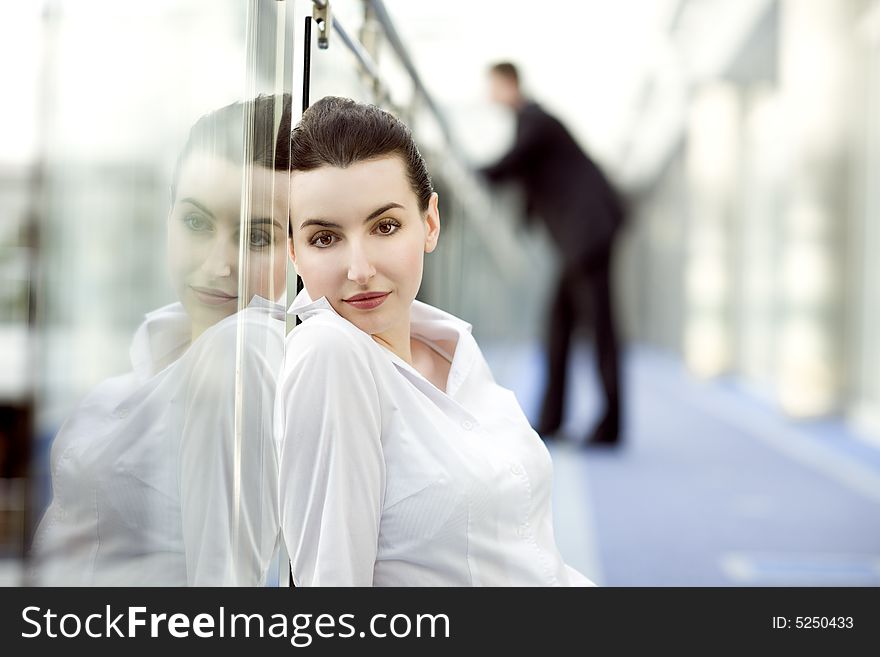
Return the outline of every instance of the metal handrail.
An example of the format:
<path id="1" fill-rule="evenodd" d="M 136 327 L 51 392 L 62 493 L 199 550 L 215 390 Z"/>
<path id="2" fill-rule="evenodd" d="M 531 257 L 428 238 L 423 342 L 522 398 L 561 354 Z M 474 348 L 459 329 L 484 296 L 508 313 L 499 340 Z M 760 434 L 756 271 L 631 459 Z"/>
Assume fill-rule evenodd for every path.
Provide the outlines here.
<path id="1" fill-rule="evenodd" d="M 453 136 L 448 122 L 424 84 L 382 0 L 364 0 L 373 10 L 376 19 L 382 27 L 388 41 L 403 66 L 412 80 L 415 89 L 433 115 L 449 147 L 463 165 L 467 161 Z M 376 63 L 361 43 L 350 35 L 342 24 L 335 16 L 331 16 L 332 27 L 355 57 L 365 72 L 380 89 L 384 86 Z M 316 7 L 323 10 L 327 7 L 327 0 L 311 0 Z"/>
<path id="2" fill-rule="evenodd" d="M 452 132 L 445 117 L 426 88 L 399 35 L 382 0 L 365 0 L 373 10 L 377 21 L 381 24 L 392 47 L 406 70 L 409 74 L 417 91 L 433 114 L 448 144 L 460 159 L 464 160 L 456 142 L 452 136 Z"/>
<path id="3" fill-rule="evenodd" d="M 350 36 L 338 19 L 333 16 L 332 21 L 333 28 L 340 37 L 344 43 L 354 55 L 365 71 L 375 82 L 381 84 L 381 78 L 376 64 L 367 51 L 360 42 Z M 324 0 L 312 0 L 318 2 Z"/>

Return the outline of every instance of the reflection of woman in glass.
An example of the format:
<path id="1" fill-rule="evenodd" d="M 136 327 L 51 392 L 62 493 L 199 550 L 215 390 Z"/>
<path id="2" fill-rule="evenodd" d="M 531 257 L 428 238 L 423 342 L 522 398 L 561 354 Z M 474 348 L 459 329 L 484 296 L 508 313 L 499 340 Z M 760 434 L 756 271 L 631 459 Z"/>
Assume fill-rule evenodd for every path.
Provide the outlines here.
<path id="1" fill-rule="evenodd" d="M 324 98 L 306 112 L 291 141 L 292 259 L 306 286 L 291 308 L 305 321 L 289 335 L 276 401 L 281 450 L 280 498 L 282 526 L 296 585 L 592 585 L 587 578 L 564 564 L 555 544 L 550 510 L 551 464 L 548 452 L 527 421 L 512 393 L 496 384 L 466 322 L 414 299 L 421 284 L 424 254 L 436 248 L 440 229 L 438 203 L 424 164 L 405 126 L 385 111 L 345 99 Z"/>
<path id="2" fill-rule="evenodd" d="M 287 96 L 233 104 L 202 117 L 193 127 L 175 170 L 168 226 L 168 251 L 171 276 L 180 301 L 149 313 L 135 335 L 131 348 L 132 372 L 103 382 L 82 401 L 57 434 L 50 459 L 54 497 L 39 527 L 34 544 L 34 578 L 43 585 L 258 585 L 264 583 L 279 534 L 277 514 L 277 459 L 271 431 L 276 369 L 282 353 L 284 328 L 275 303 L 285 292 L 285 235 L 288 219 L 290 100 Z"/>

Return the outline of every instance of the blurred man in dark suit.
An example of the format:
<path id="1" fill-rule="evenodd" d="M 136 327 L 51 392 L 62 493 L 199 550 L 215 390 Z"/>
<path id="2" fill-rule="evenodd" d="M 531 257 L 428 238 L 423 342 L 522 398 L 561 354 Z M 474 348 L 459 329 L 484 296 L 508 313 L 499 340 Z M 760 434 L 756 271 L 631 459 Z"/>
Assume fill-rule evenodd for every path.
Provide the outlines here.
<path id="1" fill-rule="evenodd" d="M 605 400 L 605 407 L 601 418 L 587 439 L 587 444 L 617 444 L 620 440 L 621 406 L 618 349 L 610 289 L 610 262 L 614 238 L 623 220 L 623 210 L 619 198 L 595 163 L 587 156 L 560 122 L 522 94 L 516 67 L 505 61 L 490 68 L 490 96 L 516 113 L 516 138 L 511 150 L 497 163 L 481 170 L 491 183 L 513 179 L 524 187 L 529 218 L 536 215 L 544 222 L 560 252 L 563 262 L 562 272 L 549 313 L 548 374 L 539 423 L 536 429 L 545 439 L 554 436 L 563 421 L 566 374 L 572 334 L 577 325 L 592 318 L 596 345 L 596 362 Z"/>

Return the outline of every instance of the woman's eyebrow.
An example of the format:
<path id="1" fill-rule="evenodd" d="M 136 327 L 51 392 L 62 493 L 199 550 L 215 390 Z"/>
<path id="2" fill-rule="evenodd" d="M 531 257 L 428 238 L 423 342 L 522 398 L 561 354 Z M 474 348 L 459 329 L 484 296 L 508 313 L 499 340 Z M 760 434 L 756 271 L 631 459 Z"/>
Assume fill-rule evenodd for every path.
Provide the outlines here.
<path id="1" fill-rule="evenodd" d="M 214 214 L 205 206 L 201 203 L 195 199 L 191 197 L 187 197 L 182 199 L 181 198 L 181 202 L 190 204 L 196 207 L 206 214 L 213 218 L 214 218 Z"/>
<path id="2" fill-rule="evenodd" d="M 365 222 L 369 221 L 391 209 L 395 208 L 404 209 L 404 206 L 394 202 L 390 202 L 380 207 L 372 212 L 365 220 Z"/>
<path id="3" fill-rule="evenodd" d="M 303 222 L 300 227 L 301 229 L 311 225 L 317 225 L 322 227 L 335 228 L 341 228 L 341 225 L 327 220 L 321 219 L 308 219 Z"/>
<path id="4" fill-rule="evenodd" d="M 378 208 L 369 214 L 364 221 L 365 223 L 372 220 L 391 209 L 405 209 L 404 205 L 394 202 L 389 202 Z M 300 230 L 308 226 L 315 225 L 327 228 L 343 228 L 340 224 L 328 220 L 315 218 L 305 220 L 300 227 Z"/>
<path id="5" fill-rule="evenodd" d="M 279 229 L 283 228 L 278 221 L 271 218 L 265 217 L 255 217 L 250 220 L 251 225 L 272 224 Z"/>

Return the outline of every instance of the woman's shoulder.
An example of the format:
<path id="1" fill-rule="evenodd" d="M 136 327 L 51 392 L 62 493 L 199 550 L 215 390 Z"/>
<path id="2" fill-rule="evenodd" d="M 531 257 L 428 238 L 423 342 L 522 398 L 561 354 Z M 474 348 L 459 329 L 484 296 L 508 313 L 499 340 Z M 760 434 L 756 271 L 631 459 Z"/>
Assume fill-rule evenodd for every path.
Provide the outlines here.
<path id="1" fill-rule="evenodd" d="M 341 349 L 350 352 L 364 352 L 369 345 L 370 336 L 336 313 L 327 311 L 315 314 L 309 317 L 291 331 L 287 338 L 286 349 L 308 347 Z"/>
<path id="2" fill-rule="evenodd" d="M 276 340 L 283 340 L 284 332 L 283 310 L 260 306 L 251 305 L 222 319 L 202 334 L 208 339 L 228 340 L 231 336 L 236 336 L 241 332 L 245 332 L 245 337 L 249 333 L 254 337 L 258 336 Z"/>
<path id="3" fill-rule="evenodd" d="M 262 353 L 268 356 L 279 356 L 283 347 L 285 323 L 276 313 L 264 308 L 256 308 L 248 307 L 219 321 L 199 336 L 190 347 L 192 354 L 207 354 L 213 357 L 219 354 L 235 353 L 240 347 L 246 355 L 251 352 Z"/>
<path id="4" fill-rule="evenodd" d="M 182 356 L 172 364 L 168 371 L 171 380 L 180 382 L 192 394 L 233 395 L 237 381 L 244 379 L 248 387 L 273 385 L 284 353 L 284 322 L 266 313 L 248 308 L 221 320 L 197 337 Z"/>
<path id="5" fill-rule="evenodd" d="M 382 395 L 382 386 L 378 382 L 382 377 L 381 366 L 375 350 L 380 348 L 370 336 L 339 316 L 321 313 L 308 318 L 289 334 L 285 346 L 282 369 L 279 379 L 280 385 L 289 392 L 295 390 L 294 397 L 314 400 L 316 395 L 323 399 L 327 394 L 361 395 L 377 403 Z"/>
<path id="6" fill-rule="evenodd" d="M 291 331 L 285 345 L 285 360 L 289 367 L 315 362 L 324 370 L 336 367 L 349 370 L 358 369 L 373 369 L 375 365 L 377 346 L 370 336 L 334 312 L 323 312 L 311 316 Z"/>

